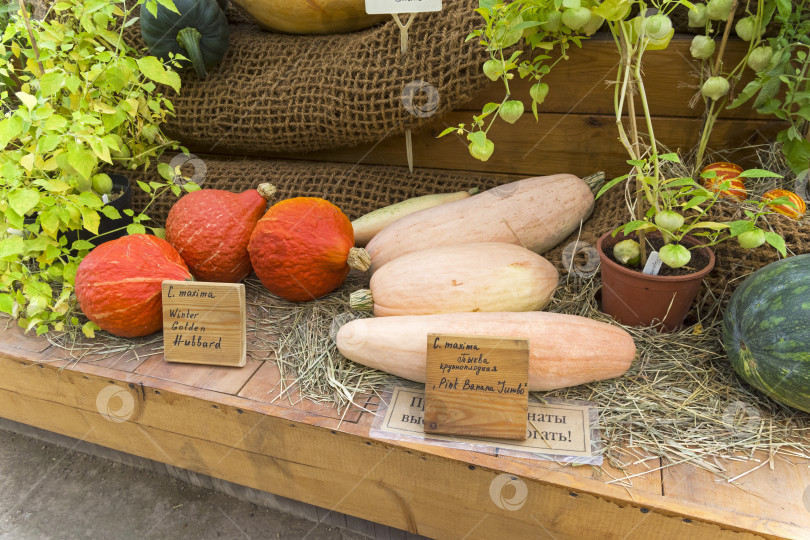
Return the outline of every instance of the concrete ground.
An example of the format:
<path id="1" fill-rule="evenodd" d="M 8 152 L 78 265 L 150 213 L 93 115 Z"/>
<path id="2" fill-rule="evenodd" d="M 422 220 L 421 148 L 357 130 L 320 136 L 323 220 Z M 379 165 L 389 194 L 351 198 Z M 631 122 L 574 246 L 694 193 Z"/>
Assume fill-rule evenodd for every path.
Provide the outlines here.
<path id="1" fill-rule="evenodd" d="M 0 540 L 79 539 L 234 539 L 269 538 L 327 540 L 356 540 L 368 538 L 349 531 L 310 521 L 236 499 L 224 494 L 190 485 L 170 477 L 163 476 L 57 446 L 0 429 Z"/>

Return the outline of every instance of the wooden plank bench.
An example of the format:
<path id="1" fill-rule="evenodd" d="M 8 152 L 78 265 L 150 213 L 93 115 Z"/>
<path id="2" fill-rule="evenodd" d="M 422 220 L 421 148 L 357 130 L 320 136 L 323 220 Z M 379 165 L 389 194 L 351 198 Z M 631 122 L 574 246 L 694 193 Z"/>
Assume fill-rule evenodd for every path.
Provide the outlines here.
<path id="1" fill-rule="evenodd" d="M 731 485 L 689 465 L 666 466 L 655 458 L 622 471 L 609 467 L 571 466 L 368 437 L 373 414 L 357 409 L 342 414 L 330 407 L 304 401 L 294 404 L 273 394 L 279 375 L 274 362 L 251 360 L 244 369 L 167 364 L 160 353 L 151 355 L 149 344 L 122 356 L 86 358 L 77 363 L 43 338 L 25 336 L 11 324 L 0 335 L 0 416 L 5 418 L 234 483 L 430 537 L 443 538 L 490 538 L 498 535 L 567 538 L 750 538 L 804 538 L 810 528 L 810 510 L 807 506 L 810 467 L 777 458 Z M 490 498 L 490 485 L 501 473 L 513 476 L 528 487 L 525 504 L 516 512 L 500 508 Z M 724 462 L 731 474 L 755 468 L 752 462 Z"/>

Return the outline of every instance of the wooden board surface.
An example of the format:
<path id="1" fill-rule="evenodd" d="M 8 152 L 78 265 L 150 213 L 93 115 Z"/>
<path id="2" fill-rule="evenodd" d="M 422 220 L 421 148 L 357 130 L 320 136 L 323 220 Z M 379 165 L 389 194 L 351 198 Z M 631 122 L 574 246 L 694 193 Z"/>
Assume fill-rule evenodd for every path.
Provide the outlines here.
<path id="1" fill-rule="evenodd" d="M 427 350 L 424 428 L 426 433 L 525 440 L 527 430 L 529 345 L 527 340 L 500 337 L 428 335 L 426 345 Z"/>
<path id="2" fill-rule="evenodd" d="M 810 513 L 799 512 L 793 496 L 806 480 L 800 464 L 777 466 L 769 483 L 786 486 L 791 516 L 778 513 L 776 508 L 756 502 L 773 493 L 738 489 L 710 503 L 691 498 L 690 483 L 701 489 L 692 472 L 684 469 L 684 491 L 670 495 L 657 467 L 647 461 L 633 466 L 651 471 L 617 483 L 621 473 L 603 467 L 598 475 L 591 467 L 574 468 L 413 444 L 369 439 L 367 421 L 339 423 L 280 401 L 269 403 L 236 396 L 236 384 L 226 393 L 196 388 L 180 382 L 83 363 L 61 370 L 35 361 L 55 354 L 51 346 L 36 354 L 8 344 L 0 350 L 0 416 L 205 474 L 429 536 L 483 538 L 506 534 L 525 536 L 545 534 L 558 538 L 751 538 L 747 530 L 769 538 L 800 538 L 810 527 Z M 499 506 L 490 489 L 504 482 L 503 500 L 513 500 L 511 477 L 525 484 L 526 499 L 518 509 Z M 38 338 L 11 336 L 11 341 L 30 349 Z M 99 405 L 100 396 L 116 396 L 107 408 Z"/>

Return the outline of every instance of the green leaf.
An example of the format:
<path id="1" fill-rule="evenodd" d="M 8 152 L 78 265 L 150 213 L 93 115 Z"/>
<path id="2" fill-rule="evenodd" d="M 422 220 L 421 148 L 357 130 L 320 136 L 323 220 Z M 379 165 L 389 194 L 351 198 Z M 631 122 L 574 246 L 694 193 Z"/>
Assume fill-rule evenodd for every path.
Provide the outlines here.
<path id="1" fill-rule="evenodd" d="M 709 198 L 702 196 L 695 196 L 683 206 L 683 210 L 688 210 L 697 206 L 707 201 Z"/>
<path id="2" fill-rule="evenodd" d="M 766 242 L 775 248 L 783 257 L 787 256 L 785 240 L 779 235 L 773 232 L 766 232 L 765 234 Z"/>
<path id="3" fill-rule="evenodd" d="M 60 219 L 58 212 L 52 211 L 44 211 L 39 218 L 39 223 L 45 233 L 54 238 L 57 236 L 61 220 Z"/>
<path id="4" fill-rule="evenodd" d="M 63 73 L 57 72 L 51 72 L 45 74 L 40 80 L 40 88 L 43 96 L 48 97 L 59 92 L 65 81 L 65 77 Z"/>
<path id="5" fill-rule="evenodd" d="M 680 159 L 677 153 L 668 153 L 659 156 L 659 159 L 661 159 L 672 162 L 676 163 L 680 163 Z"/>
<path id="6" fill-rule="evenodd" d="M 487 115 L 490 114 L 496 110 L 500 107 L 500 104 L 492 102 L 489 102 L 483 107 L 482 112 L 483 115 Z"/>
<path id="7" fill-rule="evenodd" d="M 748 169 L 739 174 L 738 176 L 744 178 L 782 178 L 782 175 L 765 170 L 761 169 Z"/>
<path id="8" fill-rule="evenodd" d="M 95 331 L 100 330 L 100 327 L 95 323 L 91 321 L 87 321 L 82 327 L 82 331 L 85 336 L 91 339 L 95 337 Z"/>
<path id="9" fill-rule="evenodd" d="M 708 229 L 712 230 L 719 231 L 729 228 L 729 224 L 716 222 L 699 222 L 690 226 L 687 230 L 687 232 L 696 229 Z"/>
<path id="10" fill-rule="evenodd" d="M 173 88 L 176 92 L 180 92 L 180 78 L 178 74 L 172 71 L 167 71 L 160 60 L 152 56 L 148 56 L 137 60 L 138 67 L 146 77 L 158 83 L 167 85 Z"/>
<path id="11" fill-rule="evenodd" d="M 753 105 L 753 108 L 760 109 L 764 107 L 768 101 L 775 97 L 779 92 L 781 81 L 777 78 L 773 78 L 762 84 L 762 85 L 758 95 Z"/>
<path id="12" fill-rule="evenodd" d="M 98 235 L 98 229 L 100 222 L 100 217 L 98 213 L 94 210 L 87 208 L 82 208 L 81 211 L 83 228 L 89 231 L 94 234 Z"/>
<path id="13" fill-rule="evenodd" d="M 28 188 L 14 190 L 8 197 L 9 206 L 19 215 L 23 216 L 36 206 L 40 199 L 40 194 L 38 190 Z"/>
<path id="14" fill-rule="evenodd" d="M 97 166 L 97 160 L 92 151 L 81 149 L 78 145 L 72 144 L 67 152 L 68 162 L 80 175 L 86 179 L 88 179 L 92 176 L 93 172 Z"/>
<path id="15" fill-rule="evenodd" d="M 13 305 L 14 301 L 12 295 L 8 294 L 0 294 L 0 311 L 9 314 L 13 314 Z"/>
<path id="16" fill-rule="evenodd" d="M 485 132 L 481 131 L 477 131 L 468 134 L 467 137 L 470 142 L 478 146 L 485 146 L 487 140 Z"/>
<path id="17" fill-rule="evenodd" d="M 137 181 L 137 182 L 139 186 L 145 193 L 150 194 L 152 191 L 151 187 L 146 183 L 141 181 Z"/>
<path id="18" fill-rule="evenodd" d="M 804 139 L 800 140 L 794 140 L 783 142 L 782 146 L 782 150 L 786 158 L 787 163 L 794 173 L 798 175 L 807 170 L 810 166 L 810 141 Z"/>
<path id="19" fill-rule="evenodd" d="M 123 109 L 119 108 L 114 114 L 101 114 L 102 122 L 107 132 L 112 131 L 121 124 L 127 119 L 127 114 Z"/>
<path id="20" fill-rule="evenodd" d="M 24 252 L 24 241 L 22 237 L 18 236 L 10 236 L 0 242 L 0 259 L 4 259 L 13 255 L 18 256 Z"/>
<path id="21" fill-rule="evenodd" d="M 647 224 L 648 222 L 641 220 L 635 220 L 628 223 L 624 226 L 623 233 L 626 236 L 633 232 L 637 230 L 641 227 Z"/>
<path id="22" fill-rule="evenodd" d="M 671 188 L 687 186 L 701 187 L 691 178 L 677 178 L 665 182 L 662 187 Z"/>
<path id="23" fill-rule="evenodd" d="M 138 223 L 134 223 L 127 226 L 127 233 L 131 235 L 136 234 L 145 234 L 146 230 L 144 226 Z"/>
<path id="24" fill-rule="evenodd" d="M 100 197 L 95 193 L 91 191 L 86 191 L 79 194 L 77 198 L 78 203 L 86 207 L 94 209 L 101 207 L 103 203 Z"/>
<path id="25" fill-rule="evenodd" d="M 45 191 L 50 192 L 63 192 L 68 190 L 72 187 L 69 184 L 59 179 L 55 179 L 51 180 L 42 180 L 34 182 L 37 185 L 41 186 Z"/>
<path id="26" fill-rule="evenodd" d="M 791 10 L 791 0 L 776 0 L 776 4 L 778 11 L 781 16 L 785 18 L 789 17 Z"/>
<path id="27" fill-rule="evenodd" d="M 632 0 L 605 0 L 594 9 L 591 11 L 609 21 L 617 21 L 625 18 L 629 12 L 632 4 Z"/>
<path id="28" fill-rule="evenodd" d="M 37 99 L 36 97 L 25 92 L 20 91 L 15 93 L 16 97 L 30 110 L 37 106 Z"/>
<path id="29" fill-rule="evenodd" d="M 602 186 L 598 192 L 595 199 L 597 199 L 608 190 L 617 184 L 627 179 L 629 175 L 624 175 L 619 177 L 618 177 L 611 180 Z"/>
<path id="30" fill-rule="evenodd" d="M 443 130 L 436 138 L 440 138 L 445 136 L 456 131 L 459 128 L 451 126 Z"/>
<path id="31" fill-rule="evenodd" d="M 755 228 L 753 224 L 749 221 L 745 220 L 740 220 L 729 223 L 729 234 L 732 236 L 737 236 L 745 232 L 751 231 Z"/>
<path id="32" fill-rule="evenodd" d="M 78 240 L 72 243 L 71 249 L 76 251 L 91 250 L 95 247 L 92 243 L 86 240 Z"/>
<path id="33" fill-rule="evenodd" d="M 104 205 L 101 209 L 101 211 L 107 218 L 112 219 L 120 219 L 121 216 L 117 209 L 109 205 Z"/>
<path id="34" fill-rule="evenodd" d="M 38 141 L 38 148 L 41 154 L 45 154 L 50 152 L 54 150 L 62 141 L 64 135 L 56 134 L 42 136 Z"/>
<path id="35" fill-rule="evenodd" d="M 62 116 L 58 115 L 52 115 L 44 122 L 43 126 L 46 130 L 53 131 L 60 131 L 68 124 L 68 120 Z"/>
<path id="36" fill-rule="evenodd" d="M 0 149 L 5 149 L 9 142 L 20 134 L 23 128 L 23 119 L 17 116 L 12 116 L 11 118 L 7 118 L 0 122 Z"/>

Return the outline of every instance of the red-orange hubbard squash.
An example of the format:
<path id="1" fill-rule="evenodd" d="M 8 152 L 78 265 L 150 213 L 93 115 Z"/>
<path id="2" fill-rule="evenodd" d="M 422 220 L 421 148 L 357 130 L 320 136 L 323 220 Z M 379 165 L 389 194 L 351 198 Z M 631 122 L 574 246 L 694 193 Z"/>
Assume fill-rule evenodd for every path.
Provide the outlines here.
<path id="1" fill-rule="evenodd" d="M 275 193 L 275 188 L 269 184 L 262 184 L 256 189 L 252 189 L 238 194 L 222 190 L 205 189 L 189 193 L 180 199 L 170 210 L 166 223 L 166 239 L 180 254 L 197 280 L 234 283 L 240 281 L 251 272 L 251 263 L 247 248 L 253 228 L 266 210 L 267 202 Z"/>
<path id="2" fill-rule="evenodd" d="M 254 270 L 265 287 L 271 292 L 285 299 L 298 302 L 313 300 L 333 291 L 341 285 L 352 267 L 367 270 L 370 261 L 365 251 L 354 247 L 354 237 L 351 223 L 341 210 L 324 199 L 312 197 L 299 197 L 282 201 L 272 206 L 260 220 L 254 229 L 248 248 Z"/>
<path id="3" fill-rule="evenodd" d="M 102 329 L 118 336 L 133 337 L 148 335 L 162 329 L 162 317 L 161 283 L 165 280 L 193 280 L 185 263 L 175 249 L 166 241 L 151 235 L 138 234 L 124 237 L 101 244 L 90 252 L 80 263 L 75 280 L 75 290 L 80 307 L 85 315 Z"/>

